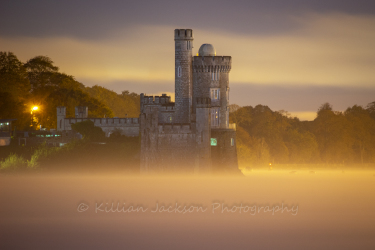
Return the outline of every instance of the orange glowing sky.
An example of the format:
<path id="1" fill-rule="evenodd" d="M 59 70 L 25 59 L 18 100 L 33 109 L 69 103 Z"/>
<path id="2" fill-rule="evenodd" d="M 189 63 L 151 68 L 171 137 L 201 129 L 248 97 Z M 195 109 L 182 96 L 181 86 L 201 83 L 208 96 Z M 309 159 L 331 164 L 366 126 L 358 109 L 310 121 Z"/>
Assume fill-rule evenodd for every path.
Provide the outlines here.
<path id="1" fill-rule="evenodd" d="M 16 10 L 17 4 L 7 3 L 1 13 L 0 38 L 0 47 L 2 51 L 13 51 L 23 62 L 37 55 L 48 55 L 62 71 L 73 76 L 87 86 L 98 84 L 118 92 L 125 90 L 154 94 L 164 92 L 174 92 L 174 52 L 173 29 L 178 28 L 192 28 L 194 32 L 194 55 L 198 50 L 202 43 L 212 43 L 215 47 L 218 55 L 230 55 L 234 59 L 230 75 L 231 91 L 231 103 L 242 105 L 267 105 L 274 110 L 284 109 L 303 119 L 314 119 L 317 108 L 324 102 L 329 101 L 336 110 L 343 110 L 355 104 L 364 105 L 375 100 L 375 25 L 374 4 L 362 0 L 353 5 L 340 1 L 330 1 L 326 3 L 300 4 L 292 0 L 285 1 L 282 8 L 277 1 L 246 3 L 237 0 L 230 4 L 221 0 L 222 4 L 209 5 L 210 1 L 200 3 L 194 0 L 181 15 L 176 14 L 185 3 L 165 0 L 156 5 L 154 2 L 130 3 L 126 5 L 118 1 L 112 1 L 109 5 L 96 0 L 85 6 L 83 3 L 46 4 L 41 8 L 52 12 L 47 14 L 36 13 L 42 15 L 35 18 L 30 14 L 25 14 L 28 6 Z M 42 7 L 41 2 L 35 1 L 34 5 Z M 139 6 L 148 6 L 145 10 Z"/>

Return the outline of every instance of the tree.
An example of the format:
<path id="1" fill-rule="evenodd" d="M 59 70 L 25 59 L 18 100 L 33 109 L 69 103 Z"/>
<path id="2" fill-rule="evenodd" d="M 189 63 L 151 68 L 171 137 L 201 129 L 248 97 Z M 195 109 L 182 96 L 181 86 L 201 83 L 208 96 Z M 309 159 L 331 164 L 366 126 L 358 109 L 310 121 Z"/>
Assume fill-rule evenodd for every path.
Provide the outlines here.
<path id="1" fill-rule="evenodd" d="M 318 160 L 319 158 L 318 148 L 318 144 L 313 134 L 307 131 L 299 131 L 296 129 L 289 129 L 284 136 L 284 140 L 289 152 L 289 163 L 310 163 Z"/>
<path id="2" fill-rule="evenodd" d="M 353 157 L 353 154 L 351 146 L 351 138 L 349 130 L 350 126 L 347 119 L 341 112 L 333 111 L 332 107 L 329 103 L 325 103 L 318 109 L 317 116 L 313 123 L 313 132 L 317 140 L 319 147 L 320 155 L 322 160 L 327 163 L 341 163 L 351 161 Z"/>
<path id="3" fill-rule="evenodd" d="M 28 77 L 27 73 L 22 63 L 18 59 L 12 52 L 0 52 L 0 92 L 7 92 L 11 93 L 15 97 L 19 97 L 19 99 L 26 100 L 29 95 L 30 90 L 31 86 Z"/>
<path id="4" fill-rule="evenodd" d="M 20 129 L 27 129 L 31 122 L 31 118 L 30 114 L 31 108 L 29 104 L 30 92 L 31 87 L 27 75 L 27 73 L 23 65 L 13 53 L 9 52 L 0 52 L 0 118 L 15 118 L 18 120 L 13 123 Z"/>
<path id="5" fill-rule="evenodd" d="M 34 89 L 41 87 L 43 87 L 56 84 L 56 81 L 55 76 L 59 69 L 58 67 L 53 65 L 53 62 L 49 57 L 45 56 L 37 56 L 33 58 L 27 61 L 28 62 L 24 65 L 28 73 L 28 77 L 33 88 Z"/>
<path id="6" fill-rule="evenodd" d="M 139 95 L 135 93 L 129 93 L 129 91 L 123 91 L 122 94 L 117 94 L 116 92 L 112 91 L 100 86 L 96 85 L 92 87 L 87 87 L 83 90 L 87 93 L 92 97 L 97 99 L 111 109 L 116 117 L 138 117 L 140 113 L 140 107 L 139 103 L 140 103 Z"/>
<path id="7" fill-rule="evenodd" d="M 101 128 L 99 127 L 94 126 L 94 122 L 93 122 L 90 120 L 84 120 L 86 121 L 78 122 L 71 125 L 72 129 L 79 133 L 83 136 L 84 139 L 92 141 L 99 141 L 104 139 L 105 138 L 105 134 Z"/>
<path id="8" fill-rule="evenodd" d="M 236 104 L 230 104 L 229 107 L 229 111 L 232 112 L 232 113 L 237 111 L 237 110 L 241 108 L 242 107 Z"/>
<path id="9" fill-rule="evenodd" d="M 371 102 L 373 103 L 369 103 L 366 108 L 366 109 L 369 113 L 373 120 L 374 119 L 375 121 L 375 102 Z"/>
<path id="10" fill-rule="evenodd" d="M 350 134 L 352 138 L 352 146 L 355 151 L 359 157 L 362 164 L 364 163 L 365 157 L 370 158 L 373 152 L 375 152 L 375 121 L 371 117 L 369 111 L 360 106 L 354 105 L 353 107 L 349 108 L 345 111 L 345 115 L 348 120 L 350 124 Z"/>

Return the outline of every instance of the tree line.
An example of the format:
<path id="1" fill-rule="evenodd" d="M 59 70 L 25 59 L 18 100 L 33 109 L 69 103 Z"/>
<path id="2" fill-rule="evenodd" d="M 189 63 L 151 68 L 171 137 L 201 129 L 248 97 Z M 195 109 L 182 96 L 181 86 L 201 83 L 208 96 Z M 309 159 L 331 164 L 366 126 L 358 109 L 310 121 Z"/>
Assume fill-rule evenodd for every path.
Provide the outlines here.
<path id="1" fill-rule="evenodd" d="M 329 103 L 322 104 L 318 109 L 316 118 L 312 121 L 300 121 L 297 117 L 292 117 L 285 111 L 272 111 L 269 107 L 261 105 L 240 107 L 233 104 L 230 114 L 230 120 L 237 124 L 237 146 L 239 165 L 243 167 L 248 167 L 272 163 L 287 164 L 321 163 L 330 164 L 340 164 L 375 163 L 375 101 L 364 107 L 355 105 L 346 109 L 344 112 L 334 111 L 332 107 Z"/>
<path id="2" fill-rule="evenodd" d="M 45 56 L 37 56 L 30 59 L 25 63 L 21 62 L 13 52 L 0 52 L 0 118 L 16 118 L 14 125 L 20 130 L 34 129 L 40 125 L 48 129 L 52 128 L 56 128 L 56 106 L 66 106 L 66 117 L 74 117 L 74 110 L 75 106 L 88 106 L 89 111 L 88 117 L 135 117 L 139 116 L 139 95 L 126 90 L 119 94 L 115 92 L 99 86 L 87 87 L 76 80 L 73 76 L 60 72 L 59 69 L 49 57 Z M 31 111 L 34 106 L 38 106 L 38 110 Z"/>
<path id="3" fill-rule="evenodd" d="M 375 163 L 375 101 L 364 107 L 354 105 L 343 112 L 335 111 L 329 103 L 322 104 L 317 111 L 317 117 L 312 121 L 300 121 L 297 117 L 292 117 L 285 111 L 273 111 L 268 107 L 263 105 L 239 107 L 231 104 L 230 121 L 237 124 L 237 147 L 239 163 L 241 167 L 248 167 L 273 163 L 301 164 L 306 163 L 346 164 L 357 163 Z M 56 106 L 67 106 L 67 117 L 74 117 L 74 106 L 89 106 L 89 117 L 138 117 L 140 112 L 139 101 L 139 95 L 125 90 L 120 94 L 100 86 L 86 87 L 72 76 L 60 72 L 58 68 L 48 56 L 37 56 L 23 63 L 12 52 L 0 52 L 0 118 L 16 118 L 17 129 L 30 129 L 30 126 L 36 127 L 40 124 L 47 128 L 56 128 Z M 39 109 L 31 114 L 31 108 L 38 105 Z M 37 122 L 32 123 L 32 119 Z"/>

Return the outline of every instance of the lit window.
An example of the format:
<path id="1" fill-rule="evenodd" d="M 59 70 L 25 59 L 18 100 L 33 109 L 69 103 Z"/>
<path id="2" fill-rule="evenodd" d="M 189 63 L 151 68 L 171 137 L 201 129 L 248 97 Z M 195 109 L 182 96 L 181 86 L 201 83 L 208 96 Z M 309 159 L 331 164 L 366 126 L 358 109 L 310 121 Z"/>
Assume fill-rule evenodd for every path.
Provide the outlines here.
<path id="1" fill-rule="evenodd" d="M 234 138 L 231 138 L 231 146 L 234 146 Z"/>
<path id="2" fill-rule="evenodd" d="M 229 102 L 229 90 L 230 90 L 228 86 L 227 88 L 227 99 Z"/>
<path id="3" fill-rule="evenodd" d="M 172 122 L 172 116 L 170 116 L 169 119 L 170 122 Z"/>
<path id="4" fill-rule="evenodd" d="M 220 89 L 218 88 L 211 88 L 211 100 L 218 100 L 220 97 Z"/>
<path id="5" fill-rule="evenodd" d="M 217 146 L 217 139 L 215 138 L 211 138 L 211 146 Z"/>
<path id="6" fill-rule="evenodd" d="M 220 108 L 211 108 L 211 125 L 212 127 L 216 127 L 219 126 L 219 114 Z"/>

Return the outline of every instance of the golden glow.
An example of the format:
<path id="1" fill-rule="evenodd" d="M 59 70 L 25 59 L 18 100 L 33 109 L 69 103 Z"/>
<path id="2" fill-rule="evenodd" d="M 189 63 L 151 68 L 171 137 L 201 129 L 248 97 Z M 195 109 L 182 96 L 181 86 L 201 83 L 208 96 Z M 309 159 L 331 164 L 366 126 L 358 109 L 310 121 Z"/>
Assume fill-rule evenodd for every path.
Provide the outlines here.
<path id="1" fill-rule="evenodd" d="M 38 106 L 35 106 L 31 109 L 34 111 L 38 110 Z"/>
<path id="2" fill-rule="evenodd" d="M 252 83 L 275 84 L 321 85 L 372 86 L 375 79 L 372 63 L 375 57 L 373 46 L 375 42 L 375 18 L 370 16 L 335 14 L 316 15 L 310 14 L 295 20 L 301 28 L 279 34 L 251 35 L 203 30 L 198 29 L 194 31 L 196 35 L 195 43 L 199 45 L 211 40 L 220 55 L 228 55 L 233 57 L 233 65 L 230 75 L 230 81 L 243 84 Z M 79 78 L 100 80 L 104 86 L 107 82 L 120 80 L 159 83 L 174 82 L 174 56 L 173 41 L 170 37 L 170 31 L 175 28 L 171 26 L 142 26 L 137 28 L 138 32 L 132 31 L 132 36 L 116 37 L 98 41 L 89 41 L 65 37 L 31 38 L 22 39 L 1 37 L 0 42 L 4 50 L 14 51 L 21 60 L 25 61 L 40 53 L 42 47 L 43 53 L 49 55 L 62 70 Z M 149 44 L 158 44 L 157 50 Z"/>

